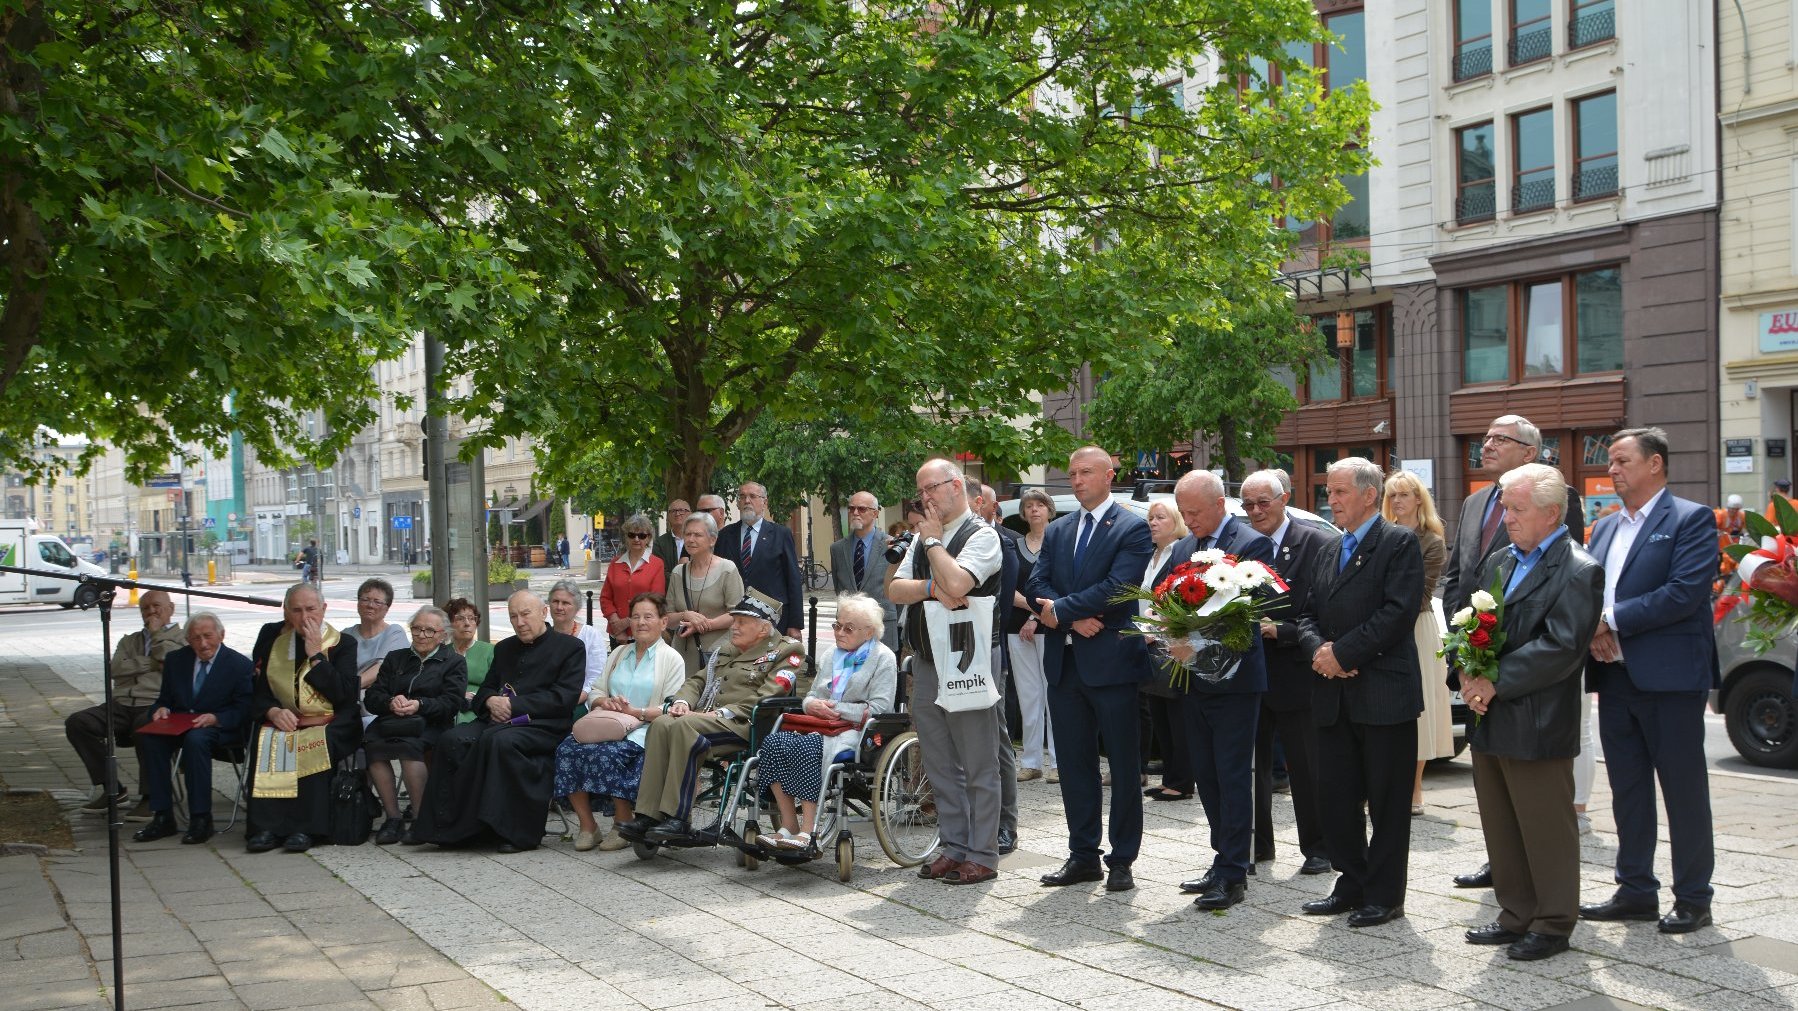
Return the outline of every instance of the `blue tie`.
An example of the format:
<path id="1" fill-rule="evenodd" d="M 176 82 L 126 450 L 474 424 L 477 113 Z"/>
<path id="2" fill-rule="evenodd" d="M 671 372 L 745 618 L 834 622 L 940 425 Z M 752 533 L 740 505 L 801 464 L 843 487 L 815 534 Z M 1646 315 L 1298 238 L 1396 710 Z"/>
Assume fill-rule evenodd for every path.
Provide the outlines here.
<path id="1" fill-rule="evenodd" d="M 194 678 L 193 687 L 196 698 L 199 693 L 208 674 L 210 665 L 209 661 L 202 661 L 197 666 Z"/>
<path id="2" fill-rule="evenodd" d="M 1353 533 L 1346 533 L 1342 541 L 1339 568 L 1339 572 L 1345 569 L 1354 553 L 1359 541 Z"/>
<path id="3" fill-rule="evenodd" d="M 1080 533 L 1075 548 L 1073 560 L 1074 573 L 1078 573 L 1083 554 L 1089 542 L 1093 527 L 1093 516 L 1092 512 L 1087 512 L 1083 519 Z"/>

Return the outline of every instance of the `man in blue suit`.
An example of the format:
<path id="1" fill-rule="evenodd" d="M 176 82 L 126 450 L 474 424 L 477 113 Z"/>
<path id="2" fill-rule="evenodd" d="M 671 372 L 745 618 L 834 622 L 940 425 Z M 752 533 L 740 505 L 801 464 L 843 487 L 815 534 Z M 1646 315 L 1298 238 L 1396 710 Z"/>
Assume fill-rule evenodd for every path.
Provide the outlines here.
<path id="1" fill-rule="evenodd" d="M 1580 907 L 1580 917 L 1591 920 L 1654 920 L 1659 916 L 1658 881 L 1653 872 L 1657 828 L 1655 777 L 1665 792 L 1673 861 L 1673 910 L 1658 920 L 1662 933 L 1685 933 L 1709 925 L 1714 856 L 1703 719 L 1708 692 L 1719 684 L 1709 591 L 1720 553 L 1712 511 L 1666 492 L 1669 440 L 1660 428 L 1631 428 L 1616 433 L 1610 447 L 1609 474 L 1623 507 L 1594 525 L 1589 552 L 1605 569 L 1604 605 L 1586 670 L 1587 690 L 1599 693 L 1599 723 L 1619 840 L 1615 873 L 1618 889 L 1609 901 Z"/>
<path id="2" fill-rule="evenodd" d="M 738 493 L 739 520 L 721 528 L 716 543 L 716 554 L 736 565 L 746 587 L 753 587 L 781 602 L 782 610 L 776 624 L 790 637 L 803 639 L 805 616 L 796 542 L 792 534 L 785 526 L 774 523 L 766 516 L 768 506 L 766 488 L 757 482 L 743 482 Z"/>
<path id="3" fill-rule="evenodd" d="M 1206 813 L 1214 856 L 1211 867 L 1202 877 L 1181 883 L 1181 891 L 1198 894 L 1193 903 L 1203 909 L 1223 910 L 1244 900 L 1247 874 L 1252 873 L 1251 844 L 1254 826 L 1253 762 L 1261 697 L 1267 689 L 1267 668 L 1259 634 L 1232 677 L 1215 683 L 1193 677 L 1180 709 L 1184 717 L 1184 745 L 1190 749 L 1195 783 Z M 1227 512 L 1223 482 L 1209 471 L 1192 471 L 1181 477 L 1174 490 L 1176 504 L 1190 532 L 1172 551 L 1176 560 L 1215 548 L 1240 560 L 1273 565 L 1273 541 Z M 1191 646 L 1170 643 L 1169 654 L 1179 660 L 1191 656 Z"/>
<path id="4" fill-rule="evenodd" d="M 194 715 L 193 728 L 180 735 L 139 733 L 138 743 L 152 816 L 150 822 L 132 836 L 136 842 L 149 842 L 172 835 L 178 830 L 172 815 L 172 763 L 176 749 L 181 749 L 189 809 L 189 826 L 181 841 L 185 844 L 202 844 L 212 836 L 212 751 L 215 744 L 241 742 L 252 695 L 253 665 L 249 658 L 223 645 L 225 630 L 218 616 L 205 612 L 192 616 L 185 630 L 188 646 L 172 651 L 164 661 L 161 688 L 151 715 L 152 725 L 176 713 Z"/>
<path id="5" fill-rule="evenodd" d="M 1120 892 L 1134 887 L 1131 865 L 1139 852 L 1143 825 L 1138 720 L 1138 686 L 1150 673 L 1143 639 L 1125 634 L 1138 610 L 1135 602 L 1111 602 L 1124 587 L 1140 583 L 1154 549 L 1146 522 L 1112 501 L 1110 491 L 1115 468 L 1107 451 L 1088 445 L 1072 454 L 1068 467 L 1071 486 L 1080 508 L 1051 523 L 1023 593 L 1037 604 L 1046 641 L 1044 666 L 1071 854 L 1061 868 L 1040 878 L 1045 886 L 1063 886 L 1106 878 L 1106 889 Z M 1098 762 L 1101 744 L 1108 758 L 1112 786 L 1110 875 L 1101 870 L 1102 823 L 1100 814 L 1103 791 Z"/>

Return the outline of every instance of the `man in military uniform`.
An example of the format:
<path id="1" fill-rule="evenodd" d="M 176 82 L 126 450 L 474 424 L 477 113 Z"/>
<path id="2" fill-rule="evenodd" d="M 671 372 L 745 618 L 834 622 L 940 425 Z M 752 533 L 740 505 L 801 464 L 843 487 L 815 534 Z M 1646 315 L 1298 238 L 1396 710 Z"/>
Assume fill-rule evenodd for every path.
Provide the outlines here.
<path id="1" fill-rule="evenodd" d="M 775 632 L 781 605 L 771 597 L 753 588 L 729 613 L 733 616 L 730 638 L 707 667 L 689 677 L 679 693 L 649 725 L 643 771 L 637 795 L 636 817 L 617 826 L 626 839 L 659 843 L 678 841 L 692 833 L 686 817 L 694 799 L 700 763 L 708 753 L 730 754 L 747 746 L 753 709 L 762 698 L 793 693 L 806 670 L 803 644 Z"/>

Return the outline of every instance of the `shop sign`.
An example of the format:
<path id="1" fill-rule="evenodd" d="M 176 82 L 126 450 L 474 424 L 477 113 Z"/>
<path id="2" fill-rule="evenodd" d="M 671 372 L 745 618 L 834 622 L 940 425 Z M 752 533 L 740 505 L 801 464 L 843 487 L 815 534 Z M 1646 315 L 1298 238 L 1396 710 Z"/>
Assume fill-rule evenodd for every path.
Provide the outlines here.
<path id="1" fill-rule="evenodd" d="M 1781 311 L 1762 313 L 1759 318 L 1759 350 L 1763 353 L 1798 351 L 1798 309 L 1788 309 Z"/>

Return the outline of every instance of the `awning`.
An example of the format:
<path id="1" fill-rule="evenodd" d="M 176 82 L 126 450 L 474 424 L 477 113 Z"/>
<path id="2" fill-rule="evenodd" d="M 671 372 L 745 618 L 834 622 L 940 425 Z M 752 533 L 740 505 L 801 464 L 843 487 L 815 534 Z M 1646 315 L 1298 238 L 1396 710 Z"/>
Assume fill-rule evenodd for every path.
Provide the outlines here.
<path id="1" fill-rule="evenodd" d="M 550 499 L 544 499 L 532 503 L 521 511 L 514 514 L 512 524 L 523 524 L 537 517 L 545 512 L 554 500 Z"/>

